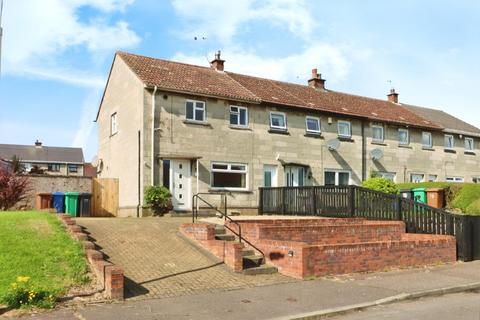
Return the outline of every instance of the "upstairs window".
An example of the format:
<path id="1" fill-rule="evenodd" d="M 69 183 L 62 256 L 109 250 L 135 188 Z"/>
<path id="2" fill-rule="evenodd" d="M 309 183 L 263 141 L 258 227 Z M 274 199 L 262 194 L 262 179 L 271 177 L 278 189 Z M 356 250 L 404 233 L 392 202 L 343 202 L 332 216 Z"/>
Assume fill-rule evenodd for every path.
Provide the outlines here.
<path id="1" fill-rule="evenodd" d="M 212 174 L 211 181 L 211 187 L 221 189 L 228 189 L 247 190 L 247 176 L 248 166 L 245 164 L 227 163 L 213 162 L 211 169 Z"/>
<path id="2" fill-rule="evenodd" d="M 377 125 L 372 125 L 372 141 L 382 143 L 384 140 L 384 127 L 381 125 L 375 124 Z"/>
<path id="3" fill-rule="evenodd" d="M 351 126 L 350 122 L 346 121 L 338 121 L 337 127 L 338 131 L 338 135 L 339 137 L 350 138 L 351 136 Z"/>
<path id="4" fill-rule="evenodd" d="M 112 114 L 110 120 L 110 135 L 113 135 L 117 133 L 118 131 L 117 118 L 117 114 L 116 112 Z"/>
<path id="5" fill-rule="evenodd" d="M 186 119 L 189 120 L 193 121 L 204 122 L 205 120 L 205 102 L 201 101 L 199 101 L 187 100 L 186 105 Z"/>
<path id="6" fill-rule="evenodd" d="M 468 151 L 474 151 L 474 142 L 473 138 L 466 137 L 465 140 L 465 150 Z"/>
<path id="7" fill-rule="evenodd" d="M 68 165 L 68 172 L 71 173 L 77 173 L 78 171 L 78 166 L 76 165 Z"/>
<path id="8" fill-rule="evenodd" d="M 409 133 L 408 129 L 401 128 L 399 129 L 398 130 L 398 134 L 399 144 L 402 145 L 408 145 L 409 143 Z"/>
<path id="9" fill-rule="evenodd" d="M 306 131 L 310 133 L 317 133 L 317 134 L 321 133 L 320 126 L 320 119 L 315 117 L 306 117 Z"/>
<path id="10" fill-rule="evenodd" d="M 230 109 L 230 125 L 235 126 L 247 127 L 248 125 L 248 111 L 246 107 L 231 106 Z"/>
<path id="11" fill-rule="evenodd" d="M 433 145 L 432 136 L 431 132 L 422 132 L 422 147 L 425 148 L 432 148 Z"/>
<path id="12" fill-rule="evenodd" d="M 286 116 L 284 113 L 278 112 L 270 112 L 270 126 L 272 129 L 281 130 L 285 130 L 287 129 L 286 122 Z"/>
<path id="13" fill-rule="evenodd" d="M 452 135 L 445 135 L 444 140 L 445 138 L 444 145 L 445 149 L 447 149 L 452 150 L 454 147 L 454 136 Z"/>

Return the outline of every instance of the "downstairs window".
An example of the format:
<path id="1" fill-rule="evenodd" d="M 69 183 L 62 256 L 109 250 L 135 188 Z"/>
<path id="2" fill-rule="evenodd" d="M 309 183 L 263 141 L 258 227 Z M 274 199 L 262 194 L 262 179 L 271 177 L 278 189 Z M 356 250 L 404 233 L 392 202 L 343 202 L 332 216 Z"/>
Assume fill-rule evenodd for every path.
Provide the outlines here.
<path id="1" fill-rule="evenodd" d="M 247 190 L 247 178 L 248 166 L 245 164 L 227 163 L 213 162 L 211 169 L 211 187 L 218 189 L 226 189 Z"/>

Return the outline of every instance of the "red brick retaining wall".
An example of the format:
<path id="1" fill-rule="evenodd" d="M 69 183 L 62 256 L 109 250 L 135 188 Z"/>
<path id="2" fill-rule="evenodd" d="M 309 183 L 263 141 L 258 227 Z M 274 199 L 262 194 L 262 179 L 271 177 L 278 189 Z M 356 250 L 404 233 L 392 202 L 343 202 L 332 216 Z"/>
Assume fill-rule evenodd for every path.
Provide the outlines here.
<path id="1" fill-rule="evenodd" d="M 93 242 L 89 241 L 87 234 L 83 232 L 82 228 L 76 224 L 75 220 L 68 215 L 64 214 L 55 214 L 62 221 L 73 238 L 82 243 L 86 254 L 86 256 L 92 270 L 103 285 L 105 296 L 110 299 L 121 300 L 124 298 L 124 273 L 123 269 L 105 260 L 102 252 L 95 250 L 95 246 Z"/>

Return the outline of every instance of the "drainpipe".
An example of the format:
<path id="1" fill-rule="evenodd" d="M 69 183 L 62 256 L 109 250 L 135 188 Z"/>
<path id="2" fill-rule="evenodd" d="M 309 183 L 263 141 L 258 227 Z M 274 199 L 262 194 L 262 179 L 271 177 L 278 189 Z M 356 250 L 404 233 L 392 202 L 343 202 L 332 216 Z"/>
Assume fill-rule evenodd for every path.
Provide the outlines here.
<path id="1" fill-rule="evenodd" d="M 138 134 L 138 142 L 137 140 L 138 148 L 138 157 L 137 168 L 138 172 L 137 177 L 137 193 L 138 191 L 137 200 L 137 218 L 138 218 L 140 213 L 141 199 L 141 132 L 139 129 Z"/>
<path id="2" fill-rule="evenodd" d="M 152 113 L 151 134 L 151 183 L 152 187 L 154 185 L 155 169 L 155 154 L 154 156 L 155 148 L 155 110 L 156 108 L 155 103 L 157 88 L 157 86 L 154 86 L 154 88 L 152 96 Z"/>
<path id="3" fill-rule="evenodd" d="M 367 167 L 366 150 L 366 146 L 365 127 L 365 121 L 363 120 L 361 120 L 361 125 L 362 145 L 362 181 L 365 181 L 367 177 L 367 172 L 366 174 Z"/>

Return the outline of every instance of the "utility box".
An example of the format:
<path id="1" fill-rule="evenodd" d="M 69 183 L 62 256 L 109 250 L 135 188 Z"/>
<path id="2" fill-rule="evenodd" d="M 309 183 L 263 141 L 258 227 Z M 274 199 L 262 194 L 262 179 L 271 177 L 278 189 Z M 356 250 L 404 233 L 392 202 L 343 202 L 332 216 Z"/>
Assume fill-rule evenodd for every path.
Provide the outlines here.
<path id="1" fill-rule="evenodd" d="M 47 209 L 51 208 L 52 196 L 50 193 L 37 193 L 36 195 L 35 202 L 35 206 L 37 210 Z"/>
<path id="2" fill-rule="evenodd" d="M 427 204 L 430 206 L 437 208 L 443 208 L 444 206 L 444 202 L 445 198 L 444 193 L 444 189 L 442 188 L 428 188 L 430 189 L 426 189 L 427 197 Z"/>

